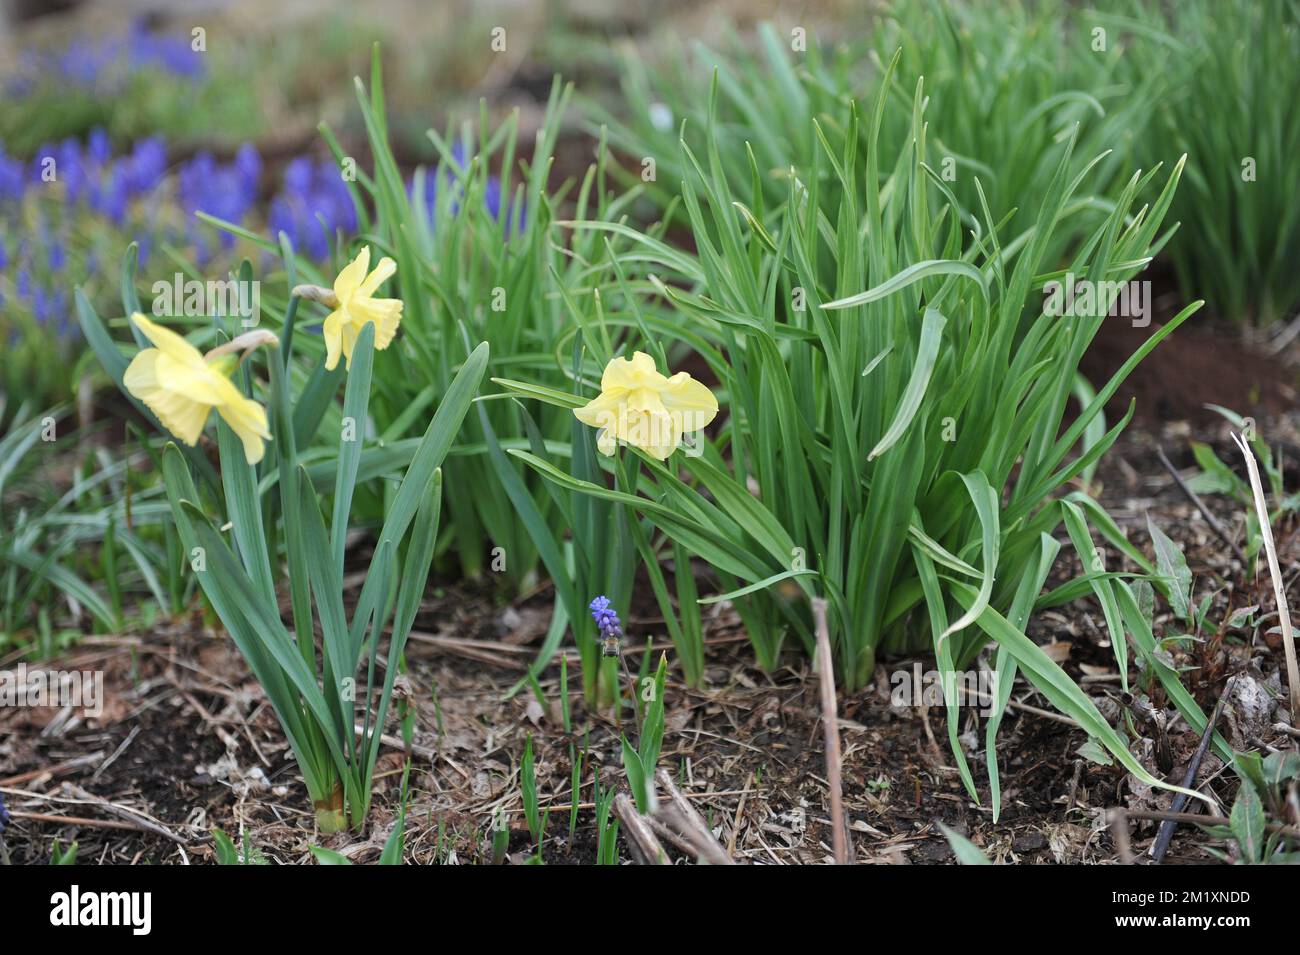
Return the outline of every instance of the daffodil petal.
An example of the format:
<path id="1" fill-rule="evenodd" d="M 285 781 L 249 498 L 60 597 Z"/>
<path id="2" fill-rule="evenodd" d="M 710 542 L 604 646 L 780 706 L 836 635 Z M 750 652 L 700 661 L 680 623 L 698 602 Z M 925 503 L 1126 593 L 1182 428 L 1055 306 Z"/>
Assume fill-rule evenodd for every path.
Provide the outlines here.
<path id="1" fill-rule="evenodd" d="M 178 333 L 145 317 L 142 313 L 136 312 L 131 317 L 132 322 L 159 351 L 176 361 L 194 367 L 204 366 L 204 361 L 201 352 Z"/>
<path id="2" fill-rule="evenodd" d="M 345 361 L 346 368 L 350 371 L 350 366 L 358 333 L 357 325 L 351 321 L 346 321 L 341 328 L 341 345 Z"/>
<path id="3" fill-rule="evenodd" d="M 212 406 L 222 403 L 228 393 L 221 389 L 222 384 L 233 390 L 228 380 L 211 368 L 203 364 L 196 368 L 178 361 L 166 353 L 160 353 L 155 361 L 155 373 L 159 387 L 198 403 Z"/>
<path id="4" fill-rule="evenodd" d="M 209 405 L 197 402 L 161 387 L 157 371 L 157 362 L 163 355 L 160 349 L 144 349 L 134 357 L 124 373 L 123 382 L 128 391 L 142 402 L 173 435 L 189 446 L 195 445 L 205 425 L 210 409 Z"/>
<path id="5" fill-rule="evenodd" d="M 588 426 L 612 430 L 616 430 L 616 423 L 619 417 L 619 407 L 622 401 L 622 395 L 603 393 L 590 401 L 587 405 L 573 409 L 574 414 L 577 419 Z"/>
<path id="6" fill-rule="evenodd" d="M 713 421 L 718 412 L 717 399 L 707 387 L 694 379 L 687 372 L 679 372 L 667 380 L 667 384 L 660 394 L 664 406 L 680 420 L 684 431 L 689 432 L 700 430 Z"/>
<path id="7" fill-rule="evenodd" d="M 346 302 L 347 298 L 360 288 L 369 270 L 370 250 L 368 246 L 363 246 L 357 256 L 346 266 L 338 274 L 333 285 L 333 290 L 340 300 Z"/>
<path id="8" fill-rule="evenodd" d="M 218 406 L 218 413 L 242 442 L 246 460 L 250 465 L 259 463 L 264 455 L 264 442 L 270 439 L 267 416 L 264 407 L 251 399 L 240 396 L 238 400 Z"/>
<path id="9" fill-rule="evenodd" d="M 602 391 L 623 390 L 631 391 L 639 388 L 660 388 L 666 379 L 656 369 L 653 358 L 645 352 L 636 352 L 631 359 L 623 358 L 615 358 L 607 364 L 602 376 L 601 387 Z"/>
<path id="10" fill-rule="evenodd" d="M 370 272 L 360 284 L 357 290 L 358 294 L 369 297 L 389 278 L 396 272 L 397 268 L 395 261 L 388 257 L 383 257 L 377 264 L 374 270 Z"/>
<path id="11" fill-rule="evenodd" d="M 335 310 L 326 319 L 323 325 L 322 332 L 327 348 L 327 353 L 325 365 L 326 369 L 332 371 L 337 365 L 342 349 L 342 327 L 346 318 L 345 313 L 341 310 Z"/>

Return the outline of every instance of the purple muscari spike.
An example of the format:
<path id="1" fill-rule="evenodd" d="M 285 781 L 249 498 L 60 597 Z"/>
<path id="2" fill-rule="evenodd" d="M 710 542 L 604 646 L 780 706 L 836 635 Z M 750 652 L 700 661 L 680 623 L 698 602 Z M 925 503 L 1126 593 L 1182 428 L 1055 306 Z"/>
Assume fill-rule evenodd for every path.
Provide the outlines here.
<path id="1" fill-rule="evenodd" d="M 47 262 L 49 269 L 53 272 L 60 272 L 66 266 L 66 252 L 62 243 L 57 240 L 52 240 L 47 247 Z"/>
<path id="2" fill-rule="evenodd" d="M 330 209 L 332 223 L 346 232 L 355 232 L 358 226 L 357 212 L 352 195 L 337 168 L 330 164 L 326 164 L 328 171 L 324 185 L 321 190 L 322 196 L 327 197 L 332 208 Z"/>
<path id="3" fill-rule="evenodd" d="M 59 53 L 45 56 L 25 55 L 21 62 L 27 74 L 54 75 L 71 84 L 89 88 L 100 88 L 112 93 L 126 77 L 143 68 L 156 67 L 174 75 L 191 78 L 201 75 L 204 71 L 203 60 L 186 37 L 160 35 L 151 32 L 141 19 L 131 24 L 125 35 L 95 41 L 79 38 L 73 40 Z"/>
<path id="4" fill-rule="evenodd" d="M 431 223 L 435 213 L 440 189 L 457 189 L 453 169 L 440 165 L 426 174 L 424 187 L 425 199 L 425 214 Z M 493 218 L 499 218 L 509 212 L 509 200 L 498 177 L 488 176 L 484 187 L 483 200 L 484 207 Z M 464 144 L 458 142 L 451 152 L 456 165 L 463 168 L 472 156 L 468 155 Z M 453 215 L 458 214 L 461 203 L 459 194 L 454 194 L 448 204 Z M 414 199 L 415 181 L 413 177 L 407 184 L 408 199 Z M 520 215 L 520 226 L 524 217 Z"/>
<path id="5" fill-rule="evenodd" d="M 0 271 L 3 271 L 7 266 L 8 262 L 8 258 L 3 237 L 0 235 Z"/>
<path id="6" fill-rule="evenodd" d="M 240 158 L 230 165 L 220 165 L 206 152 L 200 153 L 178 171 L 178 190 L 183 208 L 188 213 L 200 211 L 232 223 L 240 224 L 256 202 L 258 192 L 256 179 L 248 177 L 255 164 L 260 167 L 260 161 L 255 152 L 240 149 Z M 222 233 L 220 241 L 222 248 L 229 250 L 234 245 L 235 237 L 228 233 Z M 196 243 L 200 239 L 196 224 L 192 222 L 190 232 Z M 206 255 L 206 250 L 201 250 L 200 255 Z"/>
<path id="7" fill-rule="evenodd" d="M 194 203 L 202 198 L 210 181 L 214 177 L 216 166 L 215 160 L 209 152 L 200 151 L 190 160 L 182 164 L 177 172 L 178 191 L 185 206 L 185 211 L 190 212 L 194 211 Z"/>
<path id="8" fill-rule="evenodd" d="M 272 200 L 268 217 L 268 225 L 273 237 L 283 231 L 295 249 L 304 250 L 312 259 L 323 260 L 328 256 L 330 239 L 337 230 L 352 234 L 357 229 L 357 215 L 351 196 L 337 166 L 327 159 L 314 165 L 307 157 L 299 157 L 286 165 L 282 189 Z"/>
<path id="9" fill-rule="evenodd" d="M 617 612 L 613 610 L 607 597 L 601 595 L 594 599 L 589 606 L 593 618 L 601 632 L 602 636 L 622 636 L 621 624 Z"/>
<path id="10" fill-rule="evenodd" d="M 7 827 L 11 817 L 5 805 L 3 794 L 0 794 L 0 835 L 2 835 Z"/>
<path id="11" fill-rule="evenodd" d="M 0 146 L 0 202 L 11 201 L 21 201 L 26 187 L 23 173 L 24 165 L 21 160 L 8 157 Z"/>
<path id="12" fill-rule="evenodd" d="M 500 218 L 502 211 L 502 190 L 500 180 L 495 177 L 489 177 L 485 185 L 484 200 L 485 207 L 493 218 Z"/>
<path id="13" fill-rule="evenodd" d="M 286 192 L 299 196 L 304 196 L 312 189 L 313 173 L 311 160 L 307 157 L 297 157 L 286 165 L 284 173 L 284 188 Z"/>
<path id="14" fill-rule="evenodd" d="M 599 629 L 602 642 L 602 652 L 604 656 L 618 656 L 620 648 L 620 641 L 623 635 L 620 622 L 617 613 L 612 608 L 610 602 L 606 596 L 602 595 L 594 599 L 589 606 L 591 614 Z"/>
<path id="15" fill-rule="evenodd" d="M 63 77 L 75 83 L 88 86 L 93 85 L 106 65 L 108 60 L 103 46 L 98 47 L 78 38 L 70 43 L 56 59 L 56 67 Z"/>
<path id="16" fill-rule="evenodd" d="M 91 162 L 101 167 L 107 164 L 111 157 L 111 141 L 106 131 L 101 127 L 97 126 L 91 130 L 88 138 L 87 149 L 87 154 Z"/>
<path id="17" fill-rule="evenodd" d="M 124 158 L 123 165 L 126 174 L 124 183 L 129 197 L 152 191 L 162 178 L 166 170 L 166 149 L 164 141 L 161 137 L 155 136 L 140 141 L 135 144 L 129 157 Z"/>
<path id="18" fill-rule="evenodd" d="M 36 184 L 43 184 L 46 161 L 52 157 L 56 157 L 56 147 L 50 143 L 43 143 L 37 150 L 32 160 L 29 175 L 29 181 Z"/>
<path id="19" fill-rule="evenodd" d="M 59 339 L 65 341 L 77 339 L 80 329 L 79 324 L 71 320 L 71 314 L 68 307 L 67 289 L 59 288 L 54 294 L 51 306 L 56 322 L 56 329 Z"/>
<path id="20" fill-rule="evenodd" d="M 262 169 L 262 161 L 255 146 L 251 143 L 244 143 L 239 148 L 235 157 L 235 167 L 246 181 L 249 192 L 255 196 L 257 191 Z"/>
<path id="21" fill-rule="evenodd" d="M 128 197 L 128 189 L 127 182 L 130 174 L 120 165 L 115 165 L 108 175 L 107 181 L 100 192 L 97 209 L 119 227 L 125 222 Z"/>
<path id="22" fill-rule="evenodd" d="M 281 194 L 272 200 L 268 214 L 268 225 L 272 238 L 278 238 L 279 233 L 284 232 L 288 237 L 291 243 L 296 246 L 296 221 L 289 200 Z"/>
<path id="23" fill-rule="evenodd" d="M 202 58 L 192 48 L 188 40 L 151 33 L 142 21 L 138 20 L 132 24 L 127 36 L 126 53 L 128 59 L 139 65 L 157 65 L 178 76 L 194 77 L 203 74 Z"/>
<path id="24" fill-rule="evenodd" d="M 304 211 L 304 222 L 301 230 L 305 246 L 309 256 L 316 260 L 322 260 L 328 257 L 329 251 L 329 235 L 314 216 L 310 215 L 310 211 Z"/>
<path id="25" fill-rule="evenodd" d="M 83 163 L 81 145 L 75 138 L 69 137 L 62 141 L 55 151 L 56 173 L 57 179 L 64 184 L 70 204 L 75 204 L 79 199 L 85 186 L 86 178 Z"/>
<path id="26" fill-rule="evenodd" d="M 45 325 L 53 313 L 53 304 L 44 286 L 38 286 L 33 297 L 32 309 L 34 319 L 38 324 Z"/>
<path id="27" fill-rule="evenodd" d="M 29 268 L 25 262 L 19 267 L 16 279 L 16 290 L 19 298 L 28 299 L 31 297 L 31 280 Z"/>

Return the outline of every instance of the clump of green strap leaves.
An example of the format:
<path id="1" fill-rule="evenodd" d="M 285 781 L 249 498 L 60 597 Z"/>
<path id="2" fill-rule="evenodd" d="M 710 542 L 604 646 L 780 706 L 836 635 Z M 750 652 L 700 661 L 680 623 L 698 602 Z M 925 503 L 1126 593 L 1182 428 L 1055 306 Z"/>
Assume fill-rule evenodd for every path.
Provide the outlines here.
<path id="1" fill-rule="evenodd" d="M 720 86 L 718 138 L 723 156 L 753 151 L 761 172 L 793 166 L 805 174 L 818 147 L 809 120 L 835 118 L 843 102 L 876 82 L 895 50 L 903 50 L 890 95 L 904 102 L 922 76 L 930 95 L 932 163 L 965 206 L 975 209 L 974 176 L 978 176 L 994 210 L 1018 207 L 1011 220 L 1017 232 L 1030 225 L 1055 167 L 1049 156 L 1075 123 L 1079 124 L 1076 156 L 1088 162 L 1105 149 L 1110 154 L 1092 169 L 1089 201 L 1102 211 L 1117 194 L 1124 171 L 1188 157 L 1173 213 L 1184 225 L 1165 253 L 1186 297 L 1204 297 L 1219 316 L 1267 324 L 1286 318 L 1300 302 L 1300 272 L 1292 266 L 1300 240 L 1300 181 L 1287 171 L 1300 146 L 1300 114 L 1280 92 L 1300 84 L 1300 9 L 1293 0 L 1185 0 L 1175 6 L 1114 0 L 1084 5 L 1061 0 L 1001 4 L 966 0 L 909 0 L 846 13 L 849 39 L 824 48 L 808 35 L 805 50 L 791 51 L 792 39 L 771 25 L 760 26 L 756 53 L 735 38 L 721 53 L 696 43 L 650 70 L 631 53 L 621 64 L 623 104 L 592 103 L 592 113 L 610 128 L 612 141 L 631 155 L 656 157 L 659 185 L 649 190 L 666 208 L 689 169 L 675 148 L 682 122 L 692 148 L 700 149 L 709 74 L 716 73 Z M 1090 220 L 1077 214 L 1059 224 L 1053 242 L 1070 250 Z M 880 136 L 889 150 L 901 145 L 908 124 L 886 117 Z M 734 189 L 746 188 L 744 163 L 730 163 L 725 171 Z M 780 201 L 778 180 L 763 176 L 767 197 Z"/>
<path id="2" fill-rule="evenodd" d="M 699 154 L 705 148 L 703 133 L 709 127 L 710 81 L 717 81 L 714 130 L 720 155 L 737 157 L 722 169 L 734 191 L 749 190 L 749 167 L 742 157 L 752 151 L 766 200 L 779 204 L 784 198 L 785 178 L 773 173 L 793 167 L 805 178 L 821 151 L 811 120 L 836 126 L 845 101 L 884 82 L 897 109 L 886 113 L 878 134 L 884 153 L 894 155 L 911 135 L 909 106 L 916 84 L 923 76 L 929 96 L 930 162 L 966 210 L 978 214 L 977 177 L 992 209 L 1006 210 L 1017 233 L 1031 226 L 1058 164 L 1060 143 L 1075 131 L 1074 173 L 1091 161 L 1090 196 L 1112 196 L 1122 184 L 1121 173 L 1131 167 L 1131 147 L 1156 99 L 1153 71 L 1131 70 L 1120 85 L 1110 75 L 1128 64 L 1123 43 L 1096 50 L 1091 32 L 1096 15 L 1060 0 L 1005 4 L 914 0 L 847 12 L 845 39 L 825 45 L 809 34 L 798 38 L 769 24 L 759 25 L 753 51 L 737 36 L 718 51 L 696 41 L 686 49 L 659 52 L 672 67 L 649 71 L 638 55 L 627 54 L 620 63 L 624 106 L 592 101 L 590 112 L 609 128 L 611 141 L 633 156 L 655 157 L 658 183 L 648 189 L 666 210 L 691 170 L 677 143 L 679 135 Z M 1051 252 L 1072 247 L 1093 225 L 1104 201 L 1092 215 L 1078 209 L 1053 229 Z M 868 125 L 859 124 L 858 164 L 866 162 Z M 897 51 L 898 65 L 886 75 L 886 67 Z"/>
<path id="3" fill-rule="evenodd" d="M 476 133 L 427 132 L 438 164 L 417 173 L 408 191 L 390 144 L 382 75 L 376 48 L 368 88 L 358 81 L 355 92 L 375 164 L 370 175 L 359 171 L 353 190 L 363 233 L 398 264 L 396 280 L 406 307 L 400 340 L 376 359 L 387 373 L 376 376 L 373 412 L 391 466 L 409 459 L 421 410 L 446 389 L 471 340 L 490 344 L 494 372 L 567 391 L 581 372 L 582 327 L 599 303 L 586 294 L 594 270 L 607 268 L 616 253 L 604 234 L 557 228 L 556 208 L 571 209 L 575 218 L 617 223 L 643 192 L 640 188 L 612 191 L 607 182 L 608 154 L 602 143 L 581 179 L 550 184 L 555 147 L 572 89 L 554 82 L 538 134 L 526 159 L 519 143 L 517 113 L 493 130 L 483 109 Z M 521 449 L 575 459 L 575 473 L 583 474 L 594 450 L 594 436 L 565 410 L 506 400 L 478 401 L 445 465 L 448 532 L 440 536 L 468 577 L 488 571 L 510 592 L 529 588 L 541 569 L 554 582 L 557 608 L 530 675 L 543 672 L 570 631 L 581 655 L 584 695 L 590 703 L 611 704 L 618 695 L 616 659 L 601 656 L 587 604 L 596 593 L 608 593 L 616 606 L 627 607 L 638 563 L 651 555 L 643 526 L 629 519 L 630 510 L 555 487 L 506 454 Z M 689 574 L 677 579 L 683 618 L 678 622 L 655 557 L 650 572 L 678 645 L 694 647 L 682 660 L 693 680 L 703 671 L 699 614 Z M 306 343 L 303 351 L 319 363 L 311 379 L 328 382 L 317 343 Z M 382 516 L 383 499 L 368 494 L 361 503 L 364 514 Z M 346 159 L 328 128 L 321 129 L 339 163 Z M 490 187 L 499 190 L 499 214 L 493 216 L 486 198 Z M 262 240 L 268 252 L 284 251 Z"/>
<path id="4" fill-rule="evenodd" d="M 878 93 L 864 127 L 854 102 L 810 129 L 818 144 L 807 178 L 790 171 L 783 201 L 771 204 L 751 153 L 749 189 L 736 192 L 710 122 L 702 158 L 683 142 L 683 201 L 697 253 L 675 250 L 617 224 L 573 222 L 572 227 L 632 235 L 636 251 L 593 282 L 604 302 L 604 319 L 584 327 L 590 384 L 599 378 L 606 338 L 656 353 L 672 370 L 689 349 L 698 353 L 718 380 L 722 426 L 697 452 L 660 463 L 627 448 L 609 465 L 615 480 L 583 480 L 536 451 L 511 451 L 562 487 L 635 509 L 670 539 L 710 564 L 744 621 L 761 665 L 773 667 L 788 633 L 814 652 L 808 597 L 827 599 L 837 672 L 848 690 L 869 679 L 878 653 L 932 647 L 945 681 L 950 739 L 964 782 L 976 794 L 958 738 L 956 675 L 993 641 L 998 690 L 987 732 L 991 744 L 1018 671 L 1132 773 L 1157 786 L 1084 692 L 1023 631 L 1032 610 L 1095 592 L 1104 605 L 1120 674 L 1128 674 L 1128 627 L 1140 652 L 1195 728 L 1205 721 L 1173 671 L 1158 660 L 1150 629 L 1128 584 L 1103 569 L 1086 519 L 1145 568 L 1154 569 L 1082 491 L 1055 498 L 1112 444 L 1133 412 L 1107 430 L 1102 408 L 1141 359 L 1197 309 L 1195 303 L 1153 334 L 1096 395 L 1077 376 L 1078 361 L 1104 320 L 1109 298 L 1095 316 L 1053 317 L 1044 307 L 1044 286 L 1068 270 L 1086 281 L 1122 283 L 1138 273 L 1169 235 L 1159 233 L 1182 167 L 1131 176 L 1111 209 L 1064 264 L 1045 258 L 1061 220 L 1087 204 L 1074 201 L 1096 160 L 1074 173 L 1073 137 L 1061 144 L 1054 173 L 1029 228 L 1008 236 L 985 202 L 970 226 L 958 201 L 929 163 L 924 87 L 918 81 L 910 107 L 911 135 L 895 156 L 878 146 L 890 94 Z M 1052 535 L 1063 523 L 1088 572 L 1058 590 L 1040 596 L 1060 546 Z M 640 316 L 671 314 L 682 334 L 658 351 Z M 505 382 L 516 393 L 571 407 L 585 399 Z M 1000 798 L 994 745 L 986 747 L 995 812 Z M 1084 410 L 1070 422 L 1065 413 L 1073 395 Z M 1157 186 L 1153 203 L 1138 207 L 1138 197 Z M 890 90 L 892 64 L 879 89 Z"/>
<path id="5" fill-rule="evenodd" d="M 1147 72 L 1163 84 L 1146 129 L 1136 131 L 1140 160 L 1149 163 L 1187 154 L 1187 183 L 1172 208 L 1183 226 L 1168 252 L 1184 294 L 1204 296 L 1218 317 L 1264 325 L 1291 317 L 1300 303 L 1300 269 L 1295 268 L 1300 245 L 1300 180 L 1293 173 L 1295 158 L 1300 152 L 1300 111 L 1291 107 L 1295 96 L 1282 92 L 1300 89 L 1300 6 L 1292 0 L 1186 0 L 1175 7 L 1135 4 L 1133 21 L 1124 17 L 1102 18 L 1117 30 L 1130 29 L 1135 35 L 1121 80 L 1130 83 Z"/>
<path id="6" fill-rule="evenodd" d="M 320 434 L 327 409 L 337 392 L 306 388 L 292 400 L 289 385 L 299 299 L 291 296 L 280 330 L 281 348 L 264 350 L 272 438 L 260 465 L 247 465 L 239 438 L 218 418 L 219 474 L 197 450 L 170 443 L 162 455 L 163 482 L 186 555 L 205 594 L 271 702 L 297 760 L 323 831 L 363 827 L 370 801 L 372 775 L 403 649 L 422 599 L 439 526 L 442 492 L 441 464 L 458 433 L 486 369 L 489 345 L 479 344 L 460 366 L 409 459 L 394 467 L 379 446 L 367 446 L 375 329 L 368 325 L 357 338 L 335 435 Z M 368 572 L 350 621 L 345 610 L 342 577 L 352 498 L 362 476 L 395 480 Z M 118 347 L 84 295 L 78 294 L 79 316 L 88 341 L 106 371 L 141 414 L 163 430 L 121 384 L 131 349 Z M 281 551 L 286 555 L 293 626 L 289 631 L 280 618 L 276 571 Z M 306 465 L 298 459 L 298 447 L 313 440 L 336 444 L 335 456 Z M 238 317 L 214 317 L 202 337 L 215 342 L 235 335 Z M 133 256 L 128 255 L 122 295 L 127 314 L 139 309 L 133 285 Z M 247 395 L 255 392 L 250 358 L 235 379 Z M 375 694 L 382 634 L 389 631 L 382 685 Z M 328 528 L 320 507 L 323 493 L 333 494 Z M 245 261 L 239 281 L 252 282 L 252 269 Z"/>
<path id="7" fill-rule="evenodd" d="M 553 205 L 573 200 L 584 214 L 615 214 L 635 196 L 613 198 L 594 187 L 600 175 L 595 167 L 575 192 L 572 181 L 549 190 L 547 183 L 571 90 L 557 81 L 551 89 L 535 140 L 520 144 L 518 111 L 493 128 L 484 104 L 477 123 L 426 132 L 431 161 L 407 179 L 392 149 L 379 45 L 374 46 L 368 83 L 354 79 L 356 103 L 373 163 L 367 170 L 346 154 L 333 130 L 323 122 L 318 130 L 345 178 L 357 216 L 358 230 L 376 253 L 396 260 L 395 295 L 405 303 L 399 340 L 377 356 L 371 412 L 384 446 L 382 461 L 392 468 L 410 460 L 428 414 L 454 378 L 471 342 L 488 342 L 494 367 L 555 385 L 565 380 L 553 361 L 556 348 L 567 349 L 567 317 L 561 300 L 542 293 L 552 269 L 564 274 L 578 269 L 586 250 L 575 249 L 572 258 L 552 241 Z M 555 451 L 568 439 L 570 421 L 554 411 L 529 417 L 512 403 L 495 402 L 472 412 L 445 465 L 445 524 L 434 557 L 452 559 L 467 578 L 490 573 L 508 595 L 535 584 L 540 557 L 507 485 L 497 479 L 493 460 L 486 452 L 496 434 L 505 446 L 526 447 L 533 433 Z M 202 212 L 198 217 L 282 260 L 293 281 L 328 285 L 348 259 L 339 248 L 324 268 L 294 257 L 283 237 L 278 242 Z M 326 372 L 321 341 L 302 341 L 294 374 L 310 373 L 307 387 L 315 393 L 337 388 L 343 369 Z M 517 476 L 545 527 L 563 533 L 544 483 L 517 467 Z M 373 522 L 383 518 L 384 498 L 361 489 L 356 502 L 360 515 Z M 264 288 L 262 310 L 282 313 L 285 304 Z"/>

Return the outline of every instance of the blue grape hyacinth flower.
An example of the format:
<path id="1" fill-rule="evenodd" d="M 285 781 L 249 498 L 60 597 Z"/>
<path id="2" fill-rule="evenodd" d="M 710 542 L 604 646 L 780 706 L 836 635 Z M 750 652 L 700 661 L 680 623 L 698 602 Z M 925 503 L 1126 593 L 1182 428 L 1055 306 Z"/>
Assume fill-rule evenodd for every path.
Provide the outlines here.
<path id="1" fill-rule="evenodd" d="M 602 651 L 604 656 L 617 656 L 620 651 L 621 639 L 623 635 L 620 619 L 606 596 L 602 595 L 594 599 L 589 606 L 591 614 L 599 629 L 602 643 Z"/>

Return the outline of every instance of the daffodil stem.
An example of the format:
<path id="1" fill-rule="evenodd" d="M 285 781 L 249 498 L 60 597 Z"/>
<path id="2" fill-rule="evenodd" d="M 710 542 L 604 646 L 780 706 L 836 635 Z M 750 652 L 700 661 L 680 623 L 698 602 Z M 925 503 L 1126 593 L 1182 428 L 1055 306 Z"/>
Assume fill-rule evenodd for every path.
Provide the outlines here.
<path id="1" fill-rule="evenodd" d="M 290 363 L 297 310 L 300 297 L 292 293 L 286 307 L 281 344 L 281 351 L 282 367 L 288 369 Z"/>

